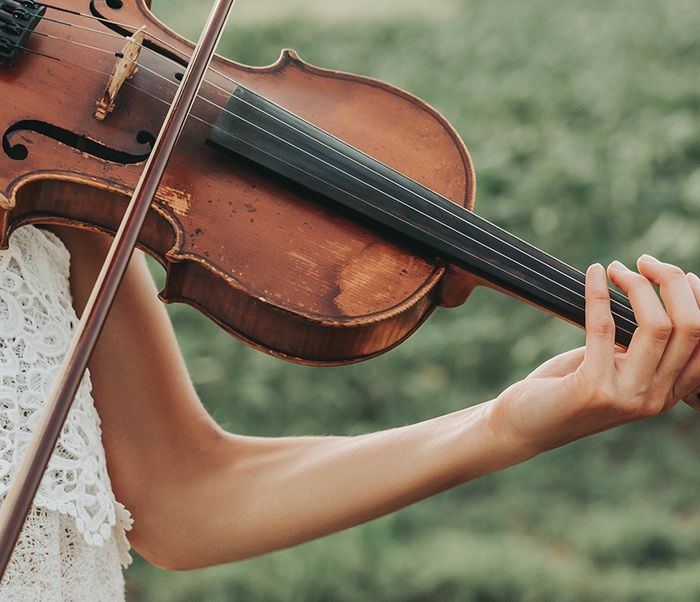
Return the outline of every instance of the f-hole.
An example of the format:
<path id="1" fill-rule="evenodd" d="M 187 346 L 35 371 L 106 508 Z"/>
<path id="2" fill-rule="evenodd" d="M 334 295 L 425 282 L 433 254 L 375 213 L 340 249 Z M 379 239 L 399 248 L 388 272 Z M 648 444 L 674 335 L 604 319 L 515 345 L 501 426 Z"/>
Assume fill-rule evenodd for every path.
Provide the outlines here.
<path id="1" fill-rule="evenodd" d="M 11 125 L 4 133 L 2 139 L 2 147 L 5 154 L 13 160 L 22 161 L 28 157 L 29 151 L 25 145 L 18 143 L 13 145 L 10 141 L 11 134 L 20 131 L 32 131 L 57 141 L 86 154 L 108 161 L 121 164 L 133 164 L 145 161 L 152 150 L 155 139 L 152 133 L 145 131 L 139 132 L 136 137 L 138 143 L 146 146 L 144 153 L 137 155 L 111 148 L 96 141 L 57 126 L 38 120 L 23 120 Z"/>

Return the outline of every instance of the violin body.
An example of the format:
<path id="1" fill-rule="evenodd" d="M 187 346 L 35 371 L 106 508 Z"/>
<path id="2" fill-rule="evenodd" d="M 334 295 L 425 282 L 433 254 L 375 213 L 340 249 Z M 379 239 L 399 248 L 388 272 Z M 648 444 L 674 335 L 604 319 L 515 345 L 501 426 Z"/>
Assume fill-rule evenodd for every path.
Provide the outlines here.
<path id="1" fill-rule="evenodd" d="M 434 110 L 411 95 L 378 81 L 311 67 L 287 50 L 273 66 L 252 69 L 217 56 L 174 153 L 139 238 L 139 246 L 163 264 L 168 275 L 161 299 L 191 304 L 242 340 L 269 353 L 303 363 L 336 364 L 363 360 L 393 347 L 410 335 L 438 305 L 461 304 L 478 279 L 446 266 L 444 262 L 380 228 L 244 159 L 219 152 L 205 144 L 213 126 L 238 83 L 459 205 L 472 209 L 475 192 L 474 172 L 468 151 L 453 128 Z M 27 223 L 72 225 L 86 229 L 115 232 L 183 72 L 185 60 L 194 47 L 158 21 L 141 0 L 60 0 L 59 6 L 103 18 L 100 23 L 67 12 L 52 17 L 81 26 L 70 27 L 44 18 L 26 44 L 33 52 L 21 51 L 13 61 L 0 65 L 0 127 L 4 143 L 0 158 L 0 242 L 6 247 L 11 230 Z M 138 69 L 119 91 L 113 109 L 100 121 L 94 114 L 126 37 L 145 25 L 148 39 L 138 58 Z"/>

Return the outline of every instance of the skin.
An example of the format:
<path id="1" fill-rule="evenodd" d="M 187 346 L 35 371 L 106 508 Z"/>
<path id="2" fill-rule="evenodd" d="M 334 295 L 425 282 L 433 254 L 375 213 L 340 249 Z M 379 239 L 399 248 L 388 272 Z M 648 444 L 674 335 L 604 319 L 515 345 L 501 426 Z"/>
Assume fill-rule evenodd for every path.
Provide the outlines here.
<path id="1" fill-rule="evenodd" d="M 101 418 L 109 472 L 116 496 L 131 512 L 135 522 L 129 538 L 134 548 L 154 564 L 178 571 L 238 560 L 293 545 L 376 518 L 418 500 L 583 437 L 671 409 L 682 398 L 690 395 L 700 382 L 700 279 L 673 266 L 642 255 L 636 273 L 615 261 L 606 272 L 611 281 L 629 296 L 640 325 L 627 351 L 615 346 L 605 269 L 598 264 L 588 268 L 586 284 L 587 346 L 555 357 L 493 400 L 418 424 L 355 437 L 302 437 L 271 439 L 240 436 L 223 431 L 205 411 L 191 383 L 164 307 L 159 301 L 142 255 L 135 255 L 90 364 L 96 405 Z M 72 253 L 71 280 L 76 311 L 82 310 L 109 244 L 104 236 L 65 229 L 56 230 Z M 662 303 L 653 286 L 659 286 Z"/>

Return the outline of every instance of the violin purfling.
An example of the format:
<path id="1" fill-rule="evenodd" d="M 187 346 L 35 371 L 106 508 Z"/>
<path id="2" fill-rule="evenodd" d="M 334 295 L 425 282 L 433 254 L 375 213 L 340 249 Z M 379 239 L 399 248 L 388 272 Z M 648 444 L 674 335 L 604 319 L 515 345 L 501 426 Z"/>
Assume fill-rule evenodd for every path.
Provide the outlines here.
<path id="1" fill-rule="evenodd" d="M 475 286 L 484 284 L 525 300 L 580 326 L 584 325 L 583 274 L 471 213 L 476 193 L 473 163 L 459 135 L 442 116 L 416 97 L 376 80 L 312 67 L 287 50 L 273 66 L 254 69 L 217 56 L 177 146 L 139 238 L 139 246 L 163 264 L 168 275 L 161 299 L 190 303 L 246 343 L 285 359 L 317 365 L 350 363 L 380 354 L 405 340 L 438 305 L 459 306 Z M 56 7 L 0 0 L 0 15 L 24 9 L 29 20 L 18 42 L 0 27 L 0 49 L 10 54 L 0 66 L 0 128 L 3 148 L 0 157 L 0 242 L 6 246 L 11 230 L 25 223 L 69 225 L 114 233 L 193 47 L 157 20 L 142 0 L 59 0 Z M 627 299 L 614 292 L 613 307 L 619 344 L 628 344 L 636 325 Z M 125 74 L 116 84 L 111 78 L 119 66 Z M 115 90 L 107 103 L 105 91 Z"/>

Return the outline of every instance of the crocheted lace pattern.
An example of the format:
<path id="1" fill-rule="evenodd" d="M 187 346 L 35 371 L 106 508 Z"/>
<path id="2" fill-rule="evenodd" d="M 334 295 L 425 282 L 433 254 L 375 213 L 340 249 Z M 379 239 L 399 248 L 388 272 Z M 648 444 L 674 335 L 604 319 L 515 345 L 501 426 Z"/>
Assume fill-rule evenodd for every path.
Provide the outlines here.
<path id="1" fill-rule="evenodd" d="M 123 601 L 123 580 L 120 565 L 129 565 L 129 545 L 124 533 L 132 525 L 128 511 L 115 500 L 107 472 L 98 415 L 93 404 L 90 381 L 87 374 L 82 382 L 35 499 L 34 505 L 0 587 L 0 599 L 30 601 Z M 77 324 L 69 290 L 69 253 L 54 234 L 31 227 L 23 227 L 12 234 L 9 250 L 0 251 L 0 501 L 4 498 L 18 468 Z"/>

